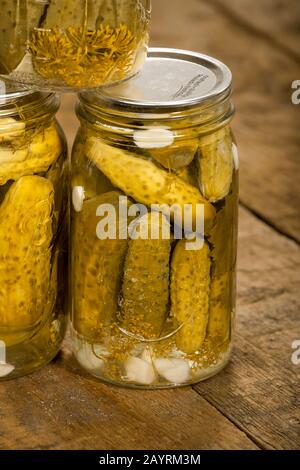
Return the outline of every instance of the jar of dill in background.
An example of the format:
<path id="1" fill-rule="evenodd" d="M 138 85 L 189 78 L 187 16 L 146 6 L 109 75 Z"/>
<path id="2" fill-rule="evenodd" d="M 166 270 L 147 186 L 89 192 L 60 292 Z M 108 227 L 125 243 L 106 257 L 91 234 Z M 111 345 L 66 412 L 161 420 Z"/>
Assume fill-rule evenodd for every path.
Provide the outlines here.
<path id="1" fill-rule="evenodd" d="M 129 78 L 139 71 L 142 66 L 147 53 L 148 35 L 150 16 L 150 0 L 31 0 L 19 2 L 12 0 L 6 0 L 0 16 L 0 75 L 19 82 L 37 86 L 39 88 L 70 90 L 98 87 Z"/>
<path id="2" fill-rule="evenodd" d="M 67 151 L 64 136 L 55 119 L 55 114 L 59 106 L 59 100 L 56 94 L 50 93 L 33 92 L 23 87 L 0 81 L 0 380 L 13 378 L 30 373 L 51 361 L 58 352 L 65 333 L 66 322 L 67 262 L 67 244 L 68 172 Z"/>
<path id="3" fill-rule="evenodd" d="M 231 350 L 235 309 L 238 199 L 238 154 L 230 126 L 233 114 L 231 99 L 232 77 L 228 67 L 213 58 L 190 52 L 167 49 L 152 49 L 140 74 L 128 82 L 108 89 L 81 93 L 77 111 L 81 124 L 74 146 L 72 161 L 71 255 L 72 336 L 75 356 L 83 368 L 106 382 L 140 388 L 163 388 L 195 383 L 216 374 L 228 363 Z"/>

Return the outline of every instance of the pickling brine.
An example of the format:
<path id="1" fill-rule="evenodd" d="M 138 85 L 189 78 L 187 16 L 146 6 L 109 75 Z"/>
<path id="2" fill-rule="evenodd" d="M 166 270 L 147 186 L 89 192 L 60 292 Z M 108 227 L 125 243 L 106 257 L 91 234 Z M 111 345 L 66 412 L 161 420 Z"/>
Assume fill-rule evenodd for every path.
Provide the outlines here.
<path id="1" fill-rule="evenodd" d="M 150 0 L 51 0 L 46 1 L 32 0 L 21 2 L 6 0 L 3 5 L 0 21 L 0 36 L 2 47 L 0 53 L 0 74 L 16 81 L 44 88 L 77 89 L 98 87 L 129 78 L 139 71 L 145 58 L 147 50 L 150 13 Z"/>
<path id="2" fill-rule="evenodd" d="M 34 93 L 7 85 L 6 93 L 0 97 L 0 342 L 0 378 L 12 378 L 29 373 L 46 364 L 57 354 L 65 332 L 66 316 L 66 285 L 65 280 L 67 256 L 67 232 L 66 228 L 67 194 L 67 177 L 66 146 L 64 137 L 54 118 L 58 105 L 58 98 L 52 94 Z"/>
<path id="3" fill-rule="evenodd" d="M 216 373 L 224 367 L 230 356 L 235 305 L 238 189 L 238 162 L 237 151 L 230 127 L 232 108 L 229 99 L 231 80 L 228 68 L 213 59 L 195 54 L 153 49 L 142 73 L 128 84 L 99 93 L 82 93 L 78 110 L 81 126 L 73 149 L 71 186 L 72 198 L 71 246 L 72 332 L 74 353 L 81 366 L 104 381 L 135 387 L 163 388 L 195 383 Z M 190 91 L 199 95 L 196 104 L 172 98 L 177 89 L 190 89 L 190 81 L 206 67 L 208 76 L 213 64 L 223 76 L 222 99 L 214 97 L 216 81 L 211 81 L 210 95 L 203 99 L 203 81 L 199 81 L 198 89 Z M 170 82 L 166 98 L 162 100 L 160 82 L 165 65 L 168 69 Z M 179 60 L 186 75 L 182 84 L 175 79 Z M 212 106 L 204 106 L 209 98 Z M 152 83 L 150 99 L 148 85 Z"/>

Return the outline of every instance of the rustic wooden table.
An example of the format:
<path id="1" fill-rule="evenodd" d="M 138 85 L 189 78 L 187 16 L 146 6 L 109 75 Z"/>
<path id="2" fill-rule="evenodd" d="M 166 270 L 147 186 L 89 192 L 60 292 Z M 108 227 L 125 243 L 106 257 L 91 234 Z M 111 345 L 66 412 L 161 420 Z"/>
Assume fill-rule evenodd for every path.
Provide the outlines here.
<path id="1" fill-rule="evenodd" d="M 234 127 L 240 147 L 241 167 L 241 193 L 237 332 L 233 357 L 229 366 L 218 376 L 196 386 L 172 391 L 140 392 L 103 385 L 87 375 L 76 365 L 66 341 L 61 353 L 51 365 L 32 376 L 0 384 L 0 449 L 295 449 L 300 447 L 300 367 L 292 363 L 292 342 L 300 338 L 300 300 L 299 296 L 300 264 L 299 122 L 300 108 L 291 103 L 291 82 L 300 78 L 299 23 L 299 0 L 154 0 L 152 44 L 198 50 L 220 58 L 232 68 L 235 79 L 235 100 L 237 111 Z M 72 112 L 74 96 L 64 97 L 61 119 L 71 142 L 77 125 Z"/>

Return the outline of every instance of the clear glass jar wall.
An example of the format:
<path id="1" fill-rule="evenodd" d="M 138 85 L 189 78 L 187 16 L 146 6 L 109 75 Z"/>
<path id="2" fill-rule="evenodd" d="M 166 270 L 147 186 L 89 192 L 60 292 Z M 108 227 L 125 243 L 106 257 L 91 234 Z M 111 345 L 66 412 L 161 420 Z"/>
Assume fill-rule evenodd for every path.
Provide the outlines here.
<path id="1" fill-rule="evenodd" d="M 86 370 L 105 381 L 135 387 L 163 388 L 194 383 L 213 375 L 224 367 L 230 356 L 235 301 L 238 189 L 238 165 L 237 150 L 230 127 L 232 109 L 228 95 L 221 103 L 210 105 L 205 111 L 200 107 L 167 115 L 158 109 L 150 114 L 136 108 L 109 109 L 98 103 L 95 96 L 83 94 L 78 109 L 81 125 L 74 147 L 72 161 L 71 281 L 73 298 L 72 307 L 72 328 L 74 351 L 78 361 Z M 115 208 L 116 218 L 108 219 L 109 207 Z M 152 204 L 164 205 L 159 210 L 149 211 Z M 197 211 L 197 206 L 204 208 L 204 214 Z M 178 230 L 178 221 L 185 225 Z M 170 206 L 175 212 L 168 213 Z"/>
<path id="2" fill-rule="evenodd" d="M 67 222 L 68 173 L 66 144 L 63 134 L 54 117 L 59 105 L 58 97 L 53 94 L 31 93 L 27 91 L 13 88 L 7 85 L 6 93 L 0 96 L 0 380 L 28 374 L 49 362 L 57 353 L 64 335 L 66 326 Z"/>
<path id="3" fill-rule="evenodd" d="M 44 88 L 80 89 L 97 87 L 128 78 L 136 73 L 141 67 L 146 55 L 150 14 L 150 0 L 29 0 L 20 2 L 13 0 L 6 0 L 1 10 L 0 23 L 0 74 L 14 80 Z"/>

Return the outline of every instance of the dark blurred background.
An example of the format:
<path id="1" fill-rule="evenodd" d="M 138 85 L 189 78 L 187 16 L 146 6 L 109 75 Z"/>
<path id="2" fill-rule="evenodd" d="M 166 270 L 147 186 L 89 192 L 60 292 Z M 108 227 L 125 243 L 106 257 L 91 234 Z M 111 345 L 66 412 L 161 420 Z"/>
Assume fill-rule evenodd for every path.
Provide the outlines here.
<path id="1" fill-rule="evenodd" d="M 278 230 L 300 242 L 300 194 L 299 190 L 300 178 L 300 105 L 296 106 L 292 102 L 292 82 L 300 78 L 300 0 L 153 0 L 152 30 L 151 45 L 188 49 L 215 56 L 223 61 L 232 69 L 234 78 L 234 100 L 236 107 L 236 114 L 233 125 L 240 151 L 241 169 L 241 203 L 246 207 Z M 73 114 L 74 96 L 67 95 L 63 99 L 63 105 L 59 115 L 71 144 L 78 124 Z"/>

